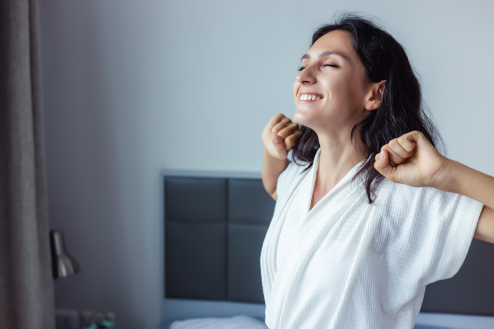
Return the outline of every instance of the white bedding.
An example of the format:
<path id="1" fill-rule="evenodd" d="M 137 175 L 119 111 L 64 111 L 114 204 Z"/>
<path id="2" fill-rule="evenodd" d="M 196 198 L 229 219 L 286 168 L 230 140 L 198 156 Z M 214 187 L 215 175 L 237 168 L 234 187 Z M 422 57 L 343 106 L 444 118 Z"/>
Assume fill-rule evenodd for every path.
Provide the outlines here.
<path id="1" fill-rule="evenodd" d="M 242 315 L 232 317 L 228 318 L 213 318 L 211 317 L 181 320 L 176 320 L 171 324 L 169 329 L 266 329 L 268 328 L 265 323 L 261 321 L 248 316 Z"/>

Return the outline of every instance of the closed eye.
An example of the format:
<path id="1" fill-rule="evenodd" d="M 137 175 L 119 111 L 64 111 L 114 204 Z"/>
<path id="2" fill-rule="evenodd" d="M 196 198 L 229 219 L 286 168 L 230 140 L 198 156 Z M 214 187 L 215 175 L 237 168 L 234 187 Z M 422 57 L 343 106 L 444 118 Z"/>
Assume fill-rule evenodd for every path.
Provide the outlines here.
<path id="1" fill-rule="evenodd" d="M 322 66 L 326 66 L 339 67 L 337 65 L 329 64 L 325 64 Z M 305 69 L 305 67 L 301 67 L 303 66 L 299 67 L 298 71 L 303 71 L 301 70 Z"/>

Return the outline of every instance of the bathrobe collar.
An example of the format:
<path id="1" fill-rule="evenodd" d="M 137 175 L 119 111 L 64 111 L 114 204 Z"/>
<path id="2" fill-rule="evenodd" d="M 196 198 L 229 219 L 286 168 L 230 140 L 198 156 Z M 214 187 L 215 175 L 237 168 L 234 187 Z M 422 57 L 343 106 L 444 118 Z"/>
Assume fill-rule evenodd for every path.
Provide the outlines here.
<path id="1" fill-rule="evenodd" d="M 339 209 L 343 210 L 363 193 L 363 187 L 358 185 L 358 180 L 350 182 L 365 159 L 351 169 L 318 203 L 308 214 L 295 237 L 287 255 L 282 261 L 279 268 L 276 268 L 276 253 L 279 238 L 288 209 L 288 202 L 298 186 L 307 175 L 311 175 L 313 190 L 315 175 L 319 163 L 320 147 L 315 156 L 313 165 L 311 169 L 303 172 L 306 166 L 296 166 L 295 173 L 287 173 L 290 180 L 286 185 L 286 190 L 279 194 L 275 211 L 264 241 L 261 253 L 261 266 L 263 271 L 262 283 L 264 287 L 265 304 L 277 309 L 270 310 L 269 314 L 277 314 L 277 319 L 265 319 L 270 328 L 278 328 L 280 319 L 283 309 L 284 301 L 290 292 L 289 285 L 297 282 L 296 276 L 304 274 L 300 262 L 304 257 L 302 256 L 312 253 L 317 246 L 317 241 L 313 241 L 301 247 L 303 242 L 298 240 L 315 230 L 328 230 L 338 218 Z M 331 202 L 332 196 L 346 187 L 351 187 L 344 193 L 349 193 L 345 203 L 335 204 L 335 216 L 331 216 L 326 223 L 311 222 L 310 218 L 319 210 L 322 202 Z"/>

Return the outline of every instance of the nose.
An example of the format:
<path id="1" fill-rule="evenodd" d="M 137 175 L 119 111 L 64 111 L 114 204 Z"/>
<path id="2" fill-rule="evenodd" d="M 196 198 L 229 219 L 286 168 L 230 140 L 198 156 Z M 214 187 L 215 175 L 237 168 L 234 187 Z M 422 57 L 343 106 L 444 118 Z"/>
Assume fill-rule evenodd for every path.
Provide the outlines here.
<path id="1" fill-rule="evenodd" d="M 299 73 L 296 79 L 298 83 L 303 84 L 314 84 L 316 81 L 316 79 L 312 71 L 312 68 L 309 66 L 307 66 Z"/>

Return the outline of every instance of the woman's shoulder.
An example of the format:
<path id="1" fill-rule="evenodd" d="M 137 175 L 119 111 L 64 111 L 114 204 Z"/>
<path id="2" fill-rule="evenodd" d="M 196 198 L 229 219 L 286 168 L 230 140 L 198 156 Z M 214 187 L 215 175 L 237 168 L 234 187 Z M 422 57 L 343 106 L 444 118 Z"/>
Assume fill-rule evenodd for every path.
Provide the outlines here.
<path id="1" fill-rule="evenodd" d="M 404 184 L 394 183 L 384 178 L 379 188 L 379 192 L 376 200 L 376 204 L 386 208 L 391 212 L 397 211 L 402 212 L 405 210 L 410 213 L 418 211 L 422 213 L 432 212 L 435 213 L 440 213 L 450 208 L 455 208 L 460 205 L 472 203 L 473 200 L 465 196 L 458 194 L 444 191 L 431 187 L 415 187 Z"/>
<path id="2" fill-rule="evenodd" d="M 303 174 L 305 169 L 308 167 L 309 163 L 297 160 L 299 161 L 295 162 L 292 158 L 288 158 L 289 162 L 288 166 L 285 169 L 279 176 L 277 184 L 278 196 L 279 196 L 280 191 L 284 191 L 289 184 L 293 181 L 299 176 Z M 309 170 L 305 171 L 306 172 Z"/>
<path id="3" fill-rule="evenodd" d="M 431 187 L 416 187 L 404 184 L 391 182 L 388 178 L 384 178 L 380 186 L 381 190 L 387 191 L 388 197 L 401 199 L 405 197 L 406 198 L 414 197 L 419 196 L 437 196 L 445 198 L 454 196 L 459 194 L 444 191 Z"/>
<path id="4" fill-rule="evenodd" d="M 279 181 L 289 181 L 297 175 L 301 174 L 306 167 L 306 165 L 301 165 L 294 162 L 296 161 L 290 160 L 288 165 L 280 175 L 279 177 Z"/>
<path id="5" fill-rule="evenodd" d="M 414 187 L 409 185 L 398 183 L 393 183 L 385 177 L 380 184 L 379 189 L 379 195 L 385 200 L 380 200 L 395 206 L 396 204 L 401 202 L 405 203 L 413 201 L 418 201 L 417 198 L 446 197 L 453 196 L 453 193 L 443 191 L 429 187 Z"/>
<path id="6" fill-rule="evenodd" d="M 299 159 L 297 159 L 296 163 L 295 161 L 292 157 L 288 157 L 289 163 L 289 164 L 285 170 L 286 174 L 286 176 L 290 177 L 294 176 L 299 175 L 310 170 L 310 168 L 306 170 L 305 169 L 309 167 L 311 163 L 303 161 Z"/>

